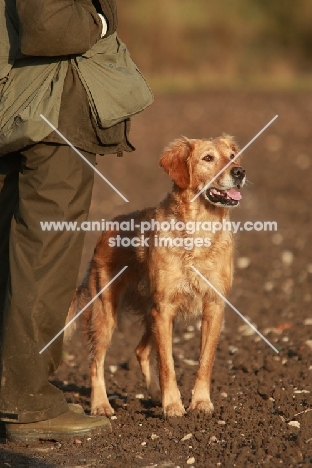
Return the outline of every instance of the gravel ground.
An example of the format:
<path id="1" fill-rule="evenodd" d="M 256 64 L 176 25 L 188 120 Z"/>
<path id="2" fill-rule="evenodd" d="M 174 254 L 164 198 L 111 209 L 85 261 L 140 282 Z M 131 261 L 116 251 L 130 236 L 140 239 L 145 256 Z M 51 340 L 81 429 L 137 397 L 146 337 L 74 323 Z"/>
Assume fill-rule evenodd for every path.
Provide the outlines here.
<path id="1" fill-rule="evenodd" d="M 171 187 L 169 179 L 158 167 L 158 159 L 164 145 L 183 134 L 192 138 L 217 136 L 223 132 L 235 135 L 241 148 L 278 113 L 278 119 L 244 152 L 244 164 L 249 182 L 242 192 L 241 206 L 232 212 L 234 221 L 277 221 L 277 231 L 239 231 L 236 237 L 236 270 L 233 288 L 228 300 L 246 316 L 277 349 L 278 354 L 252 330 L 230 307 L 226 307 L 225 322 L 217 350 L 213 373 L 212 395 L 215 411 L 211 418 L 198 414 L 188 414 L 183 418 L 163 419 L 161 408 L 152 406 L 133 352 L 141 334 L 136 324 L 126 323 L 121 330 L 116 331 L 106 362 L 107 389 L 117 415 L 111 420 L 112 432 L 101 436 L 70 441 L 44 442 L 28 446 L 10 443 L 0 445 L 0 467 L 108 467 L 112 468 L 167 467 L 273 467 L 306 467 L 312 465 L 312 316 L 311 181 L 312 156 L 311 151 L 312 95 L 285 93 L 221 93 L 157 98 L 152 107 L 133 120 L 133 142 L 137 148 L 136 152 L 121 159 L 111 155 L 98 161 L 98 167 L 130 201 L 127 205 L 97 177 L 90 220 L 109 219 L 119 213 L 157 204 Z M 64 391 L 68 401 L 82 404 L 86 412 L 90 412 L 90 386 L 86 345 L 83 337 L 79 332 L 65 348 L 63 362 L 52 381 Z M 185 405 L 189 402 L 199 354 L 199 324 L 195 322 L 180 322 L 174 332 L 174 355 L 179 386 Z M 81 277 L 91 255 L 98 233 L 88 233 L 82 262 Z"/>

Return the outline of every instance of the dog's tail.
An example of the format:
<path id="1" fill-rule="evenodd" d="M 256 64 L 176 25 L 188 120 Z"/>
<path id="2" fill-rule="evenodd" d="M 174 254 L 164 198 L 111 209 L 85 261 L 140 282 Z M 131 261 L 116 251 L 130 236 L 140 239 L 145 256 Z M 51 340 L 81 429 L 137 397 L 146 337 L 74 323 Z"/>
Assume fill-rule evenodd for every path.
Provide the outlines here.
<path id="1" fill-rule="evenodd" d="M 66 319 L 65 325 L 64 336 L 64 343 L 70 340 L 75 332 L 76 332 L 77 328 L 78 316 L 75 320 L 75 318 L 84 307 L 90 302 L 91 298 L 88 287 L 89 271 L 87 275 L 83 282 L 76 290 L 72 299 Z"/>

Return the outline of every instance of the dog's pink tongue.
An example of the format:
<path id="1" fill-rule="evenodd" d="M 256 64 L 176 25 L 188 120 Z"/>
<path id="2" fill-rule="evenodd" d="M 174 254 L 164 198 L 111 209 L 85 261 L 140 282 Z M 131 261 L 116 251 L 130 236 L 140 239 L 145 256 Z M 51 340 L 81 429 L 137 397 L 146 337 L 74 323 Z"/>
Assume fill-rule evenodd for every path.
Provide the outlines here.
<path id="1" fill-rule="evenodd" d="M 226 192 L 228 196 L 232 199 L 237 200 L 241 200 L 242 196 L 240 192 L 232 188 L 226 191 Z"/>

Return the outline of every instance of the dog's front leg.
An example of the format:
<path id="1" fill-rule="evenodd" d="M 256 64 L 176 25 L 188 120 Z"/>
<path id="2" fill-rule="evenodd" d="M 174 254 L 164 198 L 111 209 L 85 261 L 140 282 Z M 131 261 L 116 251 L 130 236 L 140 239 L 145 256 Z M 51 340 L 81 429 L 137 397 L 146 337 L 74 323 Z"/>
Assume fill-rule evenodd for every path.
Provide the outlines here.
<path id="1" fill-rule="evenodd" d="M 192 399 L 188 410 L 196 410 L 211 414 L 214 408 L 210 398 L 210 386 L 211 376 L 214 359 L 215 351 L 222 326 L 223 320 L 223 304 L 219 303 L 211 303 L 206 305 L 203 312 L 201 332 L 201 345 L 199 365 L 192 394 Z"/>
<path id="2" fill-rule="evenodd" d="M 185 412 L 185 410 L 181 400 L 181 396 L 177 385 L 174 367 L 174 363 L 172 353 L 172 336 L 174 315 L 170 307 L 163 305 L 152 310 L 154 329 L 155 342 L 158 356 L 159 376 L 162 400 L 162 405 L 165 416 L 182 416 Z"/>

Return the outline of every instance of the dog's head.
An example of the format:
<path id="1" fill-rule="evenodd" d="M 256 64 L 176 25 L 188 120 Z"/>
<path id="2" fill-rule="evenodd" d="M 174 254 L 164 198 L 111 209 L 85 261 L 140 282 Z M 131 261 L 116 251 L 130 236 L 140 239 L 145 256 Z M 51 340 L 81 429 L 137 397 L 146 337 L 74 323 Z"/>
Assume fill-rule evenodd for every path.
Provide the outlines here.
<path id="1" fill-rule="evenodd" d="M 238 205 L 241 198 L 241 194 L 238 190 L 244 185 L 246 178 L 244 169 L 240 165 L 240 156 L 234 160 L 239 151 L 238 147 L 232 136 L 224 135 L 215 139 L 207 140 L 198 140 L 183 138 L 176 140 L 167 147 L 160 159 L 160 164 L 170 176 L 178 187 L 183 190 L 189 189 L 195 194 L 202 191 L 201 195 L 212 204 L 221 207 L 233 207 Z"/>

